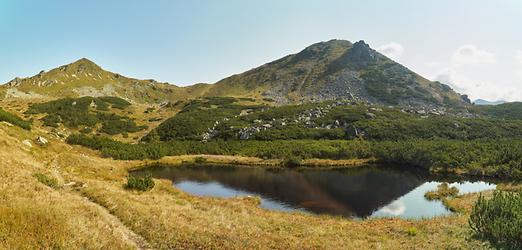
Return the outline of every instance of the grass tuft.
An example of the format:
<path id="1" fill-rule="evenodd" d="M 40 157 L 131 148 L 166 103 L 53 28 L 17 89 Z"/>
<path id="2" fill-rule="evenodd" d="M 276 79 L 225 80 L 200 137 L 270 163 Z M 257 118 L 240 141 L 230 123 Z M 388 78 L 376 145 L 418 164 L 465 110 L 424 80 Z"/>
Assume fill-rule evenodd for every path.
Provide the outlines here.
<path id="1" fill-rule="evenodd" d="M 33 176 L 41 183 L 55 189 L 59 187 L 58 182 L 55 178 L 51 177 L 48 176 L 42 173 L 35 173 Z"/>
<path id="2" fill-rule="evenodd" d="M 128 176 L 127 181 L 127 185 L 126 183 L 125 188 L 134 190 L 145 191 L 151 190 L 155 185 L 154 181 L 150 175 L 149 175 L 142 177 L 132 176 Z"/>
<path id="3" fill-rule="evenodd" d="M 447 198 L 451 198 L 457 196 L 459 192 L 458 188 L 454 187 L 449 187 L 448 183 L 443 183 L 438 186 L 438 187 L 436 191 L 430 191 L 426 193 L 425 193 L 424 197 L 428 200 L 443 200 Z"/>

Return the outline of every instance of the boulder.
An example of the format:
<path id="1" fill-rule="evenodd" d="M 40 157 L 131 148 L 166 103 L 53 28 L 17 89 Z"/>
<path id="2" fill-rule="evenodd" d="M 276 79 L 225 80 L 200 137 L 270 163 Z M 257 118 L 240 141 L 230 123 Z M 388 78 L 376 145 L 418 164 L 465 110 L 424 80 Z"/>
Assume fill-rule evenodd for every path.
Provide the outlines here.
<path id="1" fill-rule="evenodd" d="M 35 140 L 36 144 L 40 145 L 41 146 L 47 145 L 49 143 L 48 140 L 41 136 L 37 136 L 39 137 Z"/>
<path id="2" fill-rule="evenodd" d="M 30 141 L 31 140 L 23 140 L 22 143 L 23 144 L 30 148 L 32 147 L 32 145 Z"/>
<path id="3" fill-rule="evenodd" d="M 366 113 L 365 116 L 370 119 L 372 119 L 376 117 L 376 115 L 372 113 Z"/>

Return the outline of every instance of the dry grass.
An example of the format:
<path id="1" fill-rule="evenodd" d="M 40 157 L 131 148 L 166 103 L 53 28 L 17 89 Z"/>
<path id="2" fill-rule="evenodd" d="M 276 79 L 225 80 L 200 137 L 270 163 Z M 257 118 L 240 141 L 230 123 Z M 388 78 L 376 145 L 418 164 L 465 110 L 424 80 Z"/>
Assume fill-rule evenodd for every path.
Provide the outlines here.
<path id="1" fill-rule="evenodd" d="M 53 189 L 39 182 L 32 174 L 37 173 L 45 173 L 50 176 L 55 176 L 62 184 L 65 180 L 61 174 L 60 167 L 54 164 L 52 154 L 47 155 L 43 154 L 45 150 L 34 146 L 30 148 L 22 144 L 20 139 L 33 138 L 33 134 L 17 128 L 7 128 L 3 124 L 0 128 L 0 160 L 3 164 L 0 171 L 0 249 L 51 249 L 56 248 L 75 249 L 79 248 L 96 249 L 104 248 L 117 249 L 135 249 L 136 243 L 128 237 L 130 233 L 117 219 L 100 206 L 87 200 L 66 188 Z"/>

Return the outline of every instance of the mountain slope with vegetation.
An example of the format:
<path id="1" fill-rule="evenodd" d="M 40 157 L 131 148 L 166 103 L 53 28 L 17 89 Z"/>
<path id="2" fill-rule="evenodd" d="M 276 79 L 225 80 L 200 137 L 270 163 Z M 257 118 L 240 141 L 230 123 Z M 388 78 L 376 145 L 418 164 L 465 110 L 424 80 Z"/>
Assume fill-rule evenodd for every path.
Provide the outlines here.
<path id="1" fill-rule="evenodd" d="M 290 103 L 342 99 L 392 105 L 435 106 L 464 106 L 469 104 L 469 99 L 454 92 L 449 86 L 436 82 L 431 82 L 369 47 L 363 40 L 353 44 L 349 41 L 339 40 L 332 40 L 315 44 L 294 55 L 290 55 L 252 70 L 226 78 L 218 82 L 208 91 L 207 96 L 243 96 L 272 99 L 279 103 Z"/>
<path id="2" fill-rule="evenodd" d="M 32 104 L 25 113 L 29 115 L 45 114 L 41 119 L 44 126 L 56 128 L 61 124 L 70 129 L 77 129 L 83 133 L 99 132 L 111 135 L 132 133 L 147 129 L 147 126 L 141 125 L 137 125 L 135 121 L 127 116 L 124 111 L 128 111 L 128 107 L 132 105 L 125 100 L 117 97 L 82 97 L 80 98 L 66 98 L 42 103 Z"/>
<path id="3" fill-rule="evenodd" d="M 494 117 L 494 118 L 510 120 L 522 120 L 522 102 L 513 102 L 509 103 L 505 103 L 496 105 L 473 106 L 472 111 L 473 111 L 484 116 Z"/>
<path id="4" fill-rule="evenodd" d="M 362 103 L 345 101 L 330 101 L 292 105 L 277 106 L 257 105 L 240 105 L 239 99 L 214 97 L 192 101 L 186 104 L 179 113 L 163 122 L 142 140 L 147 142 L 156 141 L 191 140 L 201 141 L 218 140 L 262 140 L 267 141 L 278 140 L 315 139 L 347 140 L 360 139 L 377 141 L 390 140 L 429 139 L 443 139 L 462 140 L 522 138 L 522 120 L 516 118 L 508 120 L 502 120 L 505 116 L 517 114 L 517 112 L 502 114 L 503 113 L 490 111 L 493 115 L 482 114 L 478 117 L 470 118 L 461 116 L 457 113 L 425 110 L 395 108 L 378 105 L 370 105 Z M 512 110 L 511 104 L 508 110 Z"/>

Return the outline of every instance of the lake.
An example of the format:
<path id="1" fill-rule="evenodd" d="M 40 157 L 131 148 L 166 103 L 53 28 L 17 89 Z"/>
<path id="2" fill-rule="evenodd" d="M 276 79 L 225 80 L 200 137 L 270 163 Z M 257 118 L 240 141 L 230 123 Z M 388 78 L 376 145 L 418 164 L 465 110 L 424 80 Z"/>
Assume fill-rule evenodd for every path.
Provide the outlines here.
<path id="1" fill-rule="evenodd" d="M 447 210 L 440 201 L 429 201 L 424 198 L 424 194 L 428 191 L 435 190 L 441 182 L 433 180 L 422 174 L 399 170 L 373 167 L 346 169 L 318 170 L 298 169 L 269 169 L 244 167 L 190 166 L 156 166 L 132 172 L 132 175 L 150 175 L 154 178 L 171 180 L 176 187 L 188 193 L 199 196 L 209 196 L 226 198 L 240 196 L 260 196 L 262 208 L 284 211 L 299 211 L 318 214 L 326 214 L 357 218 L 386 217 L 415 218 L 428 218 L 437 216 L 450 215 L 451 211 Z M 472 182 L 449 182 L 450 186 L 457 186 L 461 193 L 476 192 L 496 188 L 495 184 L 482 181 Z"/>

